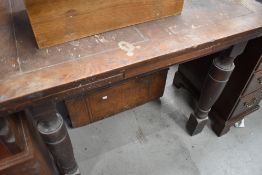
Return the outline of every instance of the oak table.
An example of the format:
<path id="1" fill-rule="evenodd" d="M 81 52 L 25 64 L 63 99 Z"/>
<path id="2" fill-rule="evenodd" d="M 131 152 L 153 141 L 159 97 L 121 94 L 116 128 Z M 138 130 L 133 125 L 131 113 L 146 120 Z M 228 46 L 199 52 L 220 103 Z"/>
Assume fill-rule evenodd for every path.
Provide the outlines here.
<path id="1" fill-rule="evenodd" d="M 0 2 L 0 113 L 0 117 L 6 117 L 17 112 L 23 111 L 32 116 L 37 124 L 37 128 L 43 139 L 57 163 L 59 169 L 62 174 L 77 174 L 78 167 L 74 157 L 70 139 L 62 118 L 56 108 L 56 104 L 83 92 L 146 73 L 151 71 L 158 70 L 195 59 L 225 49 L 229 49 L 227 54 L 215 59 L 206 79 L 199 101 L 194 113 L 190 117 L 187 126 L 189 132 L 192 136 L 202 131 L 208 119 L 208 113 L 222 91 L 234 67 L 234 60 L 244 49 L 247 41 L 262 35 L 262 5 L 261 0 L 207 0 L 203 1 L 195 0 L 185 0 L 184 9 L 181 15 L 125 28 L 44 49 L 37 49 L 31 28 L 21 0 L 5 0 Z"/>

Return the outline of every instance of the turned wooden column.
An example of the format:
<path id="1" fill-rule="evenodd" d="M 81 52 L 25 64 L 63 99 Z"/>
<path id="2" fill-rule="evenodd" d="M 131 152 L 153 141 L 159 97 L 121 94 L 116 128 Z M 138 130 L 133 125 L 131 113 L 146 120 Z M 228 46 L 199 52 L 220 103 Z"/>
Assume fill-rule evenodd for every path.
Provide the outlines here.
<path id="1" fill-rule="evenodd" d="M 56 104 L 51 102 L 43 104 L 28 109 L 28 111 L 34 119 L 36 121 L 36 125 L 37 129 L 42 137 L 54 159 L 61 174 L 70 175 L 76 175 L 80 174 L 78 166 L 74 157 L 74 155 L 71 141 L 62 117 L 58 112 L 56 108 Z"/>
<path id="2" fill-rule="evenodd" d="M 202 88 L 200 98 L 196 106 L 193 114 L 191 114 L 187 124 L 187 128 L 190 135 L 195 135 L 201 132 L 208 121 L 208 114 L 214 104 L 221 94 L 233 71 L 235 66 L 234 63 L 235 58 L 243 52 L 246 46 L 247 42 L 244 42 L 233 46 L 229 49 L 225 50 L 219 57 L 213 59 L 213 63 L 210 69 Z"/>

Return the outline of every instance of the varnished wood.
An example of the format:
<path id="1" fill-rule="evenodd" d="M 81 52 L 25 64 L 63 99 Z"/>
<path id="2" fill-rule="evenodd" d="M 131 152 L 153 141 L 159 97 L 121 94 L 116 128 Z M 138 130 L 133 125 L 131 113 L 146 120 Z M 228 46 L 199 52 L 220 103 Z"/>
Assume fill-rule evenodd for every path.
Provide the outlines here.
<path id="1" fill-rule="evenodd" d="M 97 90 L 86 93 L 88 94 L 83 94 L 79 97 L 75 97 L 66 101 L 66 103 L 69 113 L 70 120 L 73 127 L 78 127 L 98 121 L 117 113 L 121 112 L 161 97 L 163 95 L 166 81 L 167 73 L 167 69 L 127 80 L 126 81 L 106 86 Z"/>
<path id="2" fill-rule="evenodd" d="M 13 127 L 17 128 L 17 132 L 14 137 L 17 141 L 20 139 L 19 143 L 20 149 L 5 156 L 4 157 L 0 156 L 0 174 L 7 175 L 18 175 L 22 174 L 33 175 L 58 175 L 58 174 L 53 164 L 52 160 L 48 157 L 48 153 L 45 147 L 43 147 L 39 141 L 34 133 L 35 131 L 32 127 L 30 123 L 26 119 L 25 115 L 19 113 L 19 117 L 14 115 L 8 117 L 10 127 L 14 126 Z M 0 146 L 1 148 L 1 143 Z"/>
<path id="3" fill-rule="evenodd" d="M 138 0 L 109 0 L 105 1 L 101 0 L 61 0 L 57 1 L 49 0 L 24 0 L 26 5 L 27 10 L 38 45 L 40 48 L 49 47 L 58 44 L 92 35 L 97 34 L 115 29 L 132 25 L 169 16 L 180 14 L 183 6 L 183 0 L 146 0 L 142 1 Z"/>
<path id="4" fill-rule="evenodd" d="M 11 155 L 16 153 L 20 151 L 21 151 L 21 144 L 19 141 L 21 140 L 16 140 L 20 137 L 22 137 L 21 133 L 15 126 L 13 122 L 11 125 L 10 121 L 11 122 L 9 118 L 5 117 L 6 118 L 0 118 L 0 145 L 2 148 L 3 152 L 5 152 L 5 154 L 11 154 Z"/>

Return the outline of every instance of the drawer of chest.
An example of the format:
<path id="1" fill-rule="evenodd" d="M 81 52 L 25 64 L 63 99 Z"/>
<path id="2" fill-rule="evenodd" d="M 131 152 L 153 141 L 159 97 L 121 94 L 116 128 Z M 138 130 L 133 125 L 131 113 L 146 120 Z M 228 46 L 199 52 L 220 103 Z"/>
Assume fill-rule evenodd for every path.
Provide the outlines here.
<path id="1" fill-rule="evenodd" d="M 237 117 L 243 113 L 253 110 L 258 107 L 259 104 L 262 98 L 262 89 L 260 89 L 256 91 L 251 94 L 248 95 L 241 98 L 237 105 L 237 106 L 231 116 L 234 118 L 235 117 Z"/>
<path id="2" fill-rule="evenodd" d="M 248 94 L 253 92 L 261 88 L 262 88 L 262 69 L 261 71 L 254 73 L 254 74 L 250 82 L 249 83 L 249 84 L 244 92 L 244 95 L 248 95 Z"/>

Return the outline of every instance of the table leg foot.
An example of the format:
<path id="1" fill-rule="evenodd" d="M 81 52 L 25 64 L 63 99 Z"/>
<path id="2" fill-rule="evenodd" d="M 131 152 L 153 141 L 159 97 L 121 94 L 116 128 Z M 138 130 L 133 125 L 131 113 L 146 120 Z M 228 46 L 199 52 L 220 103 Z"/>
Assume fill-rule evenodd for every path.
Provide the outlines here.
<path id="1" fill-rule="evenodd" d="M 232 47 L 226 50 L 218 57 L 213 60 L 213 63 L 209 71 L 205 81 L 202 87 L 200 97 L 193 114 L 192 113 L 187 124 L 187 129 L 191 135 L 195 135 L 201 132 L 206 124 L 208 120 L 208 114 L 215 103 L 221 94 L 233 71 L 235 66 L 234 63 L 235 58 L 243 52 L 246 46 L 247 42 L 243 42 Z"/>
<path id="2" fill-rule="evenodd" d="M 188 120 L 186 128 L 187 128 L 189 134 L 192 136 L 199 134 L 204 128 L 208 121 L 208 118 L 200 119 L 195 116 L 193 115 L 195 114 L 191 114 L 189 120 Z"/>
<path id="3" fill-rule="evenodd" d="M 212 124 L 211 126 L 213 131 L 215 132 L 218 137 L 220 137 L 226 134 L 230 131 L 230 126 L 226 126 L 221 124 Z"/>

